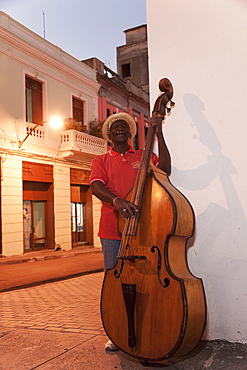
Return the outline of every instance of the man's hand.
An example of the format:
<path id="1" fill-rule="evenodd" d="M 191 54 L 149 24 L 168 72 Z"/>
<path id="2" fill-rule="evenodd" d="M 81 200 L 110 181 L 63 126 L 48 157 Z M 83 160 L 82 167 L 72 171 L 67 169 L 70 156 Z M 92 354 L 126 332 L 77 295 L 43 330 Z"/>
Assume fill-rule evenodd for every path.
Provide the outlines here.
<path id="1" fill-rule="evenodd" d="M 138 211 L 138 207 L 134 204 L 119 197 L 107 190 L 103 182 L 96 180 L 91 183 L 91 187 L 93 195 L 94 195 L 100 199 L 100 200 L 111 203 L 125 218 L 135 217 L 136 216 Z"/>
<path id="2" fill-rule="evenodd" d="M 155 132 L 157 136 L 160 134 L 162 134 L 162 126 L 163 118 L 160 116 L 153 116 L 155 117 L 150 117 L 149 120 L 149 124 L 150 126 L 154 126 L 155 128 Z"/>
<path id="3" fill-rule="evenodd" d="M 119 197 L 117 197 L 113 200 L 113 204 L 116 209 L 126 218 L 129 218 L 134 217 L 137 215 L 138 211 L 138 207 L 134 204 Z"/>

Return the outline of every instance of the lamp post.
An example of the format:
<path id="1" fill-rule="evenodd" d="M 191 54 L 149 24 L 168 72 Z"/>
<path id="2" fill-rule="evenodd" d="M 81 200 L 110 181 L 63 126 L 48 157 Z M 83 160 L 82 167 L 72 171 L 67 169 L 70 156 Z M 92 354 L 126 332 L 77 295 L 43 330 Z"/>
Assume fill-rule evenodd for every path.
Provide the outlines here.
<path id="1" fill-rule="evenodd" d="M 60 129 L 63 123 L 63 121 L 60 117 L 56 116 L 55 116 L 51 118 L 50 117 L 49 121 L 44 121 L 40 123 L 37 124 L 30 129 L 25 138 L 21 141 L 19 140 L 18 144 L 18 148 L 21 148 L 23 144 L 32 133 L 37 127 L 38 126 L 44 123 L 48 122 L 54 127 L 58 129 L 59 127 Z"/>

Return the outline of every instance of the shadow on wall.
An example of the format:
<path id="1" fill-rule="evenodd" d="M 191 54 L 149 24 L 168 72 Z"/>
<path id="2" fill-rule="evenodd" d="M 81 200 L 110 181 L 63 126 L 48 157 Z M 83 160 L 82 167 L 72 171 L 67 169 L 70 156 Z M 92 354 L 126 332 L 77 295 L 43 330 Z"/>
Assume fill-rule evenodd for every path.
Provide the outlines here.
<path id="1" fill-rule="evenodd" d="M 235 329 L 232 335 L 236 340 L 241 337 L 242 319 L 235 313 L 242 312 L 242 316 L 247 303 L 247 298 L 243 282 L 246 277 L 246 261 L 244 244 L 246 239 L 247 222 L 242 205 L 231 177 L 237 174 L 237 170 L 232 163 L 230 158 L 223 155 L 221 145 L 212 125 L 206 118 L 204 103 L 195 94 L 185 94 L 184 99 L 185 107 L 192 121 L 191 126 L 196 129 L 198 133 L 193 137 L 209 149 L 211 153 L 208 157 L 208 162 L 200 167 L 189 170 L 180 171 L 175 168 L 171 170 L 176 181 L 176 185 L 191 191 L 199 191 L 208 188 L 214 180 L 219 188 L 215 195 L 209 192 L 209 203 L 207 209 L 196 218 L 197 229 L 200 234 L 200 246 L 197 250 L 190 249 L 191 265 L 200 266 L 200 271 L 204 273 L 204 281 L 209 302 L 208 312 L 211 317 L 211 323 L 213 327 L 218 325 L 218 332 L 213 330 L 215 338 L 220 333 L 223 338 L 229 338 L 229 330 Z M 221 198 L 225 199 L 228 206 L 224 207 L 216 202 L 214 197 L 221 193 Z M 232 323 L 228 323 L 230 316 Z M 210 202 L 211 195 L 214 201 Z M 216 324 L 217 319 L 221 322 Z M 224 309 L 224 315 L 221 314 Z"/>

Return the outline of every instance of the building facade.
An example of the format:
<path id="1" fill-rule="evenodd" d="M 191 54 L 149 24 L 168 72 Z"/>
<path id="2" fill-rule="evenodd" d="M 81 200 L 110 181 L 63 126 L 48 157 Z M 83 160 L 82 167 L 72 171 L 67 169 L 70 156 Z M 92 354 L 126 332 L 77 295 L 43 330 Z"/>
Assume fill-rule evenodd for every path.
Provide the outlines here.
<path id="1" fill-rule="evenodd" d="M 58 248 L 67 250 L 80 245 L 88 244 L 101 248 L 100 242 L 97 236 L 101 203 L 91 192 L 89 181 L 91 163 L 94 157 L 107 152 L 109 144 L 93 131 L 94 124 L 101 126 L 105 119 L 111 114 L 119 112 L 127 112 L 135 119 L 137 126 L 137 134 L 131 143 L 135 149 L 143 148 L 148 124 L 149 108 L 149 95 L 141 86 L 137 86 L 133 81 L 140 81 L 139 75 L 143 73 L 142 69 L 133 71 L 132 78 L 121 77 L 103 64 L 100 60 L 93 58 L 81 62 L 17 22 L 4 13 L 0 11 L 0 77 L 1 81 L 0 124 L 1 151 L 0 172 L 1 176 L 0 255 L 4 256 L 17 255 L 41 249 Z M 138 39 L 145 38 L 146 26 L 141 26 L 126 32 L 128 44 L 133 37 Z M 63 123 L 60 128 L 56 128 L 51 124 L 58 116 Z"/>
<path id="2" fill-rule="evenodd" d="M 129 79 L 122 78 L 116 73 L 110 69 L 102 62 L 96 58 L 91 58 L 83 61 L 83 62 L 93 68 L 96 72 L 96 77 L 100 87 L 98 94 L 98 120 L 101 124 L 109 115 L 120 112 L 125 112 L 130 114 L 135 120 L 137 127 L 137 134 L 132 141 L 133 149 L 139 149 L 144 148 L 145 136 L 148 125 L 148 118 L 150 113 L 149 94 L 140 87 L 136 85 Z M 139 69 L 135 74 L 140 74 L 143 72 Z"/>
<path id="3" fill-rule="evenodd" d="M 96 79 L 95 71 L 15 21 L 0 11 L 0 85 L 1 99 L 0 103 L 1 173 L 1 246 L 0 255 L 9 256 L 46 248 L 59 248 L 66 250 L 83 243 L 98 246 L 97 225 L 99 218 L 99 202 L 92 196 L 89 184 L 90 166 L 92 160 L 96 155 L 106 153 L 107 143 L 102 139 L 88 134 L 88 123 L 98 118 L 98 91 L 100 87 Z M 53 116 L 61 116 L 64 125 L 58 130 L 50 125 Z"/>
<path id="4" fill-rule="evenodd" d="M 149 93 L 149 80 L 148 57 L 148 48 L 147 29 L 147 25 L 145 24 L 140 26 L 125 30 L 126 44 L 121 46 L 117 47 L 117 72 L 120 77 L 126 80 L 130 81 L 137 86 L 142 88 L 145 92 Z"/>

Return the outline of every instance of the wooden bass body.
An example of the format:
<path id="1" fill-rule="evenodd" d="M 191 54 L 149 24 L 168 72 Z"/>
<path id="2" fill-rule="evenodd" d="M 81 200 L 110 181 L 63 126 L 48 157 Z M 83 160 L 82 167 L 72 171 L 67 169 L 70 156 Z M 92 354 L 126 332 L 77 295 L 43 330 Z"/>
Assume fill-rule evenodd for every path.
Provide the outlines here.
<path id="1" fill-rule="evenodd" d="M 131 241 L 125 247 L 125 256 L 120 256 L 116 265 L 113 269 L 107 270 L 103 283 L 101 295 L 101 313 L 103 325 L 107 334 L 114 344 L 127 354 L 151 362 L 161 362 L 168 359 L 176 359 L 190 352 L 196 345 L 200 339 L 204 330 L 206 314 L 206 304 L 202 280 L 194 276 L 189 270 L 186 259 L 187 249 L 187 241 L 194 233 L 194 212 L 189 202 L 170 182 L 166 174 L 154 166 L 150 165 L 145 184 L 144 193 L 136 235 L 131 237 Z M 120 229 L 123 230 L 124 219 L 120 220 Z M 131 194 L 127 197 L 131 199 Z"/>

